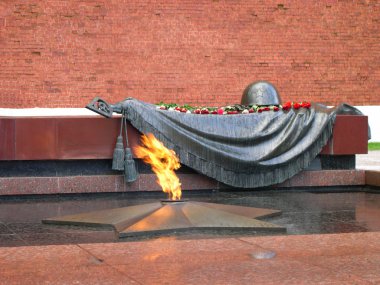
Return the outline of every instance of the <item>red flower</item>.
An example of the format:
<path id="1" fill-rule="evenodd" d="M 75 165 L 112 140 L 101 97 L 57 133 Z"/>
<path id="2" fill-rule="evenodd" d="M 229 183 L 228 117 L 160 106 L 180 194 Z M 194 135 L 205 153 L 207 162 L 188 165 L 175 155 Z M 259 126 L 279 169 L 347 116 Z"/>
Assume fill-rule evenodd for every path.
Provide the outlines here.
<path id="1" fill-rule="evenodd" d="M 294 109 L 299 109 L 301 106 L 302 105 L 298 103 L 294 103 L 293 106 Z"/>
<path id="2" fill-rule="evenodd" d="M 249 109 L 249 113 L 254 113 L 256 111 L 253 109 Z"/>
<path id="3" fill-rule="evenodd" d="M 304 108 L 308 108 L 307 109 L 311 107 L 311 104 L 308 102 L 302 102 L 301 106 Z"/>
<path id="4" fill-rule="evenodd" d="M 263 111 L 270 111 L 270 108 L 268 107 L 264 107 Z"/>
<path id="5" fill-rule="evenodd" d="M 217 114 L 219 113 L 215 110 L 210 113 L 212 114 Z"/>
<path id="6" fill-rule="evenodd" d="M 223 115 L 224 111 L 222 108 L 220 108 L 217 110 L 217 114 L 222 115 Z"/>
<path id="7" fill-rule="evenodd" d="M 197 109 L 193 112 L 196 114 L 200 114 L 202 112 L 198 109 Z"/>
<path id="8" fill-rule="evenodd" d="M 282 109 L 285 111 L 289 110 L 290 108 L 291 110 L 292 103 L 290 102 L 286 102 L 286 103 L 282 105 Z"/>
<path id="9" fill-rule="evenodd" d="M 263 110 L 260 108 L 256 111 L 259 113 L 262 113 Z"/>
<path id="10" fill-rule="evenodd" d="M 203 109 L 203 111 L 202 109 L 200 113 L 203 114 L 209 114 L 209 111 L 207 109 Z"/>
<path id="11" fill-rule="evenodd" d="M 273 107 L 273 111 L 275 111 L 275 112 L 279 111 L 279 107 L 275 106 Z"/>

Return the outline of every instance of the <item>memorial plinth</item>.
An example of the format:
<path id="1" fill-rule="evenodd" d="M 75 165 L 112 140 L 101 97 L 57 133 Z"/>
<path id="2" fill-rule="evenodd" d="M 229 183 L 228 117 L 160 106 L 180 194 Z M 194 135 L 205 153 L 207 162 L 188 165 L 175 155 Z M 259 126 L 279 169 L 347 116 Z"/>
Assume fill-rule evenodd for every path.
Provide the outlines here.
<path id="1" fill-rule="evenodd" d="M 124 183 L 122 175 L 117 172 L 108 171 L 104 173 L 100 171 L 73 173 L 61 173 L 57 170 L 43 173 L 33 172 L 35 165 L 42 169 L 46 165 L 66 163 L 71 165 L 91 163 L 94 167 L 98 164 L 109 163 L 110 170 L 113 150 L 120 125 L 120 117 L 108 119 L 98 116 L 90 117 L 0 117 L 0 162 L 1 166 L 0 189 L 0 195 L 43 194 L 109 192 L 142 191 L 161 191 L 155 180 L 155 176 L 149 172 L 140 171 L 139 179 L 131 184 Z M 359 185 L 365 185 L 365 174 L 363 170 L 354 170 L 355 154 L 363 154 L 367 153 L 368 118 L 365 116 L 337 115 L 332 136 L 319 155 L 321 167 L 301 172 L 290 179 L 274 187 L 298 187 L 321 186 Z M 222 183 L 188 170 L 178 173 L 184 190 L 209 189 L 221 189 L 226 187 Z M 138 144 L 140 133 L 128 123 L 128 137 L 131 148 Z M 327 157 L 329 161 L 339 161 L 343 163 L 322 164 Z"/>
<path id="2" fill-rule="evenodd" d="M 56 160 L 79 159 L 112 159 L 113 150 L 120 126 L 120 118 L 108 118 L 97 117 L 0 117 L 0 160 Z M 321 152 L 324 155 L 351 155 L 367 153 L 368 133 L 368 117 L 351 115 L 337 115 L 333 131 L 333 135 Z M 129 143 L 132 148 L 138 144 L 140 133 L 128 123 L 128 137 Z"/>

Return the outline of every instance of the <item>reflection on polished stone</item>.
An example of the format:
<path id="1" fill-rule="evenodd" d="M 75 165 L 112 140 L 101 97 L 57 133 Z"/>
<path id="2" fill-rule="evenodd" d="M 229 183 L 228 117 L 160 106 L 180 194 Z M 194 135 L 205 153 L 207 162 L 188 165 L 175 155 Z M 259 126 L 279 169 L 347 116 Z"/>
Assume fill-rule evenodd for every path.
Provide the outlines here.
<path id="1" fill-rule="evenodd" d="M 285 227 L 289 235 L 300 234 L 333 233 L 379 231 L 380 194 L 367 192 L 341 192 L 346 189 L 336 189 L 340 192 L 323 192 L 279 191 L 269 191 L 239 192 L 235 191 L 217 192 L 185 192 L 184 196 L 191 200 L 212 203 L 264 208 L 271 208 L 281 210 L 283 215 L 275 217 L 262 218 L 263 221 Z M 0 246 L 12 246 L 54 244 L 68 244 L 77 242 L 86 243 L 117 241 L 118 239 L 112 229 L 98 229 L 89 227 L 44 225 L 40 222 L 43 218 L 102 210 L 111 208 L 124 207 L 142 204 L 154 203 L 162 199 L 164 195 L 155 193 L 140 195 L 136 193 L 114 194 L 103 195 L 48 196 L 32 198 L 26 198 L 20 197 L 16 199 L 0 198 Z M 227 230 L 206 232 L 195 230 L 188 233 L 177 233 L 172 239 L 187 239 L 210 238 L 229 236 L 250 236 L 256 234 L 251 231 L 244 231 L 232 233 Z"/>
<path id="2" fill-rule="evenodd" d="M 356 205 L 355 219 L 359 222 L 366 226 L 365 227 L 369 228 L 374 231 L 379 231 L 380 229 L 380 199 L 376 199 L 372 198 L 374 199 L 369 199 L 365 200 L 362 202 L 357 206 Z"/>
<path id="3" fill-rule="evenodd" d="M 213 230 L 211 231 L 222 230 L 239 231 L 243 230 L 259 232 L 285 232 L 287 228 L 270 223 L 258 220 L 255 218 L 270 217 L 282 214 L 279 210 L 246 207 L 240 206 L 180 200 L 182 201 L 174 201 L 167 200 L 163 201 L 120 208 L 109 209 L 43 219 L 42 222 L 46 224 L 59 225 L 79 225 L 98 227 L 113 227 L 120 237 L 126 237 L 149 236 L 160 234 L 173 234 L 179 231 L 196 230 Z"/>

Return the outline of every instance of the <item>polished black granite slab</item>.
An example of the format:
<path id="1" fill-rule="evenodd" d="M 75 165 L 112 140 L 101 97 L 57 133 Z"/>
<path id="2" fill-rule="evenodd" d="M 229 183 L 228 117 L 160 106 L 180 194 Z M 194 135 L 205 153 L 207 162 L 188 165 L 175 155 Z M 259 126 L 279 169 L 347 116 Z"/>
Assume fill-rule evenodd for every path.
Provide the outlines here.
<path id="1" fill-rule="evenodd" d="M 264 191 L 244 191 L 240 192 L 232 191 L 201 191 L 184 192 L 183 197 L 196 201 L 265 208 L 281 209 L 282 215 L 261 220 L 287 227 L 287 234 L 312 234 L 380 231 L 380 192 L 358 188 L 348 189 L 326 188 L 326 191 L 320 191 L 316 192 L 312 189 L 308 189 L 293 191 L 286 190 Z M 42 224 L 41 220 L 49 217 L 80 213 L 104 209 L 115 208 L 154 202 L 166 198 L 163 193 L 123 193 L 101 194 L 63 195 L 0 197 L 0 246 L 14 246 L 60 244 L 110 242 L 120 242 L 138 240 L 143 238 L 118 239 L 113 229 L 70 226 L 62 226 Z M 211 231 L 204 232 L 195 230 L 187 233 L 178 233 L 173 236 L 179 239 L 212 238 L 216 236 L 247 235 L 255 235 L 255 232 Z"/>
<path id="2" fill-rule="evenodd" d="M 21 160 L 19 161 L 15 160 L 11 161 L 0 161 L 0 177 L 52 177 L 75 176 L 107 175 L 119 175 L 123 172 L 112 170 L 112 160 L 108 159 L 84 159 L 82 160 L 44 160 L 40 161 L 36 160 L 30 161 Z M 153 174 L 150 166 L 138 159 L 134 159 L 136 167 L 139 174 Z M 308 170 L 322 170 L 319 157 L 315 158 L 307 169 Z M 179 174 L 190 174 L 197 173 L 196 171 L 182 164 L 181 167 L 175 172 Z"/>
<path id="3" fill-rule="evenodd" d="M 0 161 L 0 177 L 52 177 L 75 176 L 108 175 L 119 175 L 123 172 L 112 170 L 112 160 L 108 159 L 98 159 L 96 160 L 54 160 L 32 161 Z M 137 169 L 140 174 L 151 174 L 153 173 L 150 166 L 144 163 L 140 159 L 135 159 L 135 164 Z M 195 171 L 185 166 L 183 166 L 175 173 L 196 173 Z"/>

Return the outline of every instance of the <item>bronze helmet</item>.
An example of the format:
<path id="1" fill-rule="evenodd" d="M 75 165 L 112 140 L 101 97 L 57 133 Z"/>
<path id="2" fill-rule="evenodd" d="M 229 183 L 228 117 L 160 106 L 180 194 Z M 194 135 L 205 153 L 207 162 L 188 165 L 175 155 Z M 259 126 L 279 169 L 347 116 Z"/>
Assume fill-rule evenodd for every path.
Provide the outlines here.
<path id="1" fill-rule="evenodd" d="M 281 100 L 279 94 L 277 90 L 271 83 L 264 81 L 257 81 L 248 85 L 244 91 L 242 96 L 241 103 L 243 105 L 262 105 L 266 106 L 271 105 L 281 105 Z"/>

